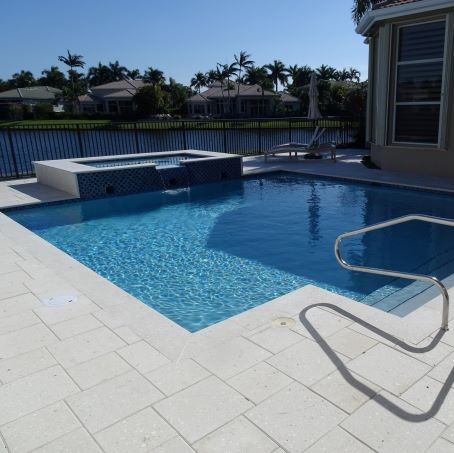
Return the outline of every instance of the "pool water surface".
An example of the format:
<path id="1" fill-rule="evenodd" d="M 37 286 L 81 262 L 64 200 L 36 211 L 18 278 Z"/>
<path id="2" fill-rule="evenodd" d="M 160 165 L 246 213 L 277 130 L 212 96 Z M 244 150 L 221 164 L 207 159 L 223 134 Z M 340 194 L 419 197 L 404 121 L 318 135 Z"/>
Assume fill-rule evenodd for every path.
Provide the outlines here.
<path id="1" fill-rule="evenodd" d="M 313 284 L 328 290 L 389 311 L 402 302 L 402 298 L 389 297 L 410 282 L 348 271 L 339 266 L 333 254 L 334 240 L 340 233 L 406 214 L 417 213 L 454 218 L 454 200 L 448 195 L 312 177 L 284 172 L 197 186 L 176 191 L 157 192 L 7 211 L 9 216 L 145 303 L 190 331 L 196 331 L 308 284 Z M 454 231 L 448 227 L 412 222 L 343 241 L 342 252 L 347 261 L 358 264 L 431 274 L 443 279 L 454 272 Z"/>

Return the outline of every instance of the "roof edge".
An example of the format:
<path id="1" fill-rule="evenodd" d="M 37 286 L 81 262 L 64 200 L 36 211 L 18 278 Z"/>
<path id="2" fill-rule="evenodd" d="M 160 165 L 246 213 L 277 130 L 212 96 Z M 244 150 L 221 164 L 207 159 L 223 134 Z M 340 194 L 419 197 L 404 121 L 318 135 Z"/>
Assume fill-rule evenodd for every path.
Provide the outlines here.
<path id="1" fill-rule="evenodd" d="M 450 7 L 454 7 L 454 0 L 421 0 L 421 1 L 385 8 L 378 9 L 370 11 L 363 17 L 356 28 L 356 33 L 366 36 L 373 25 L 378 22 L 383 20 L 432 11 L 443 9 Z"/>

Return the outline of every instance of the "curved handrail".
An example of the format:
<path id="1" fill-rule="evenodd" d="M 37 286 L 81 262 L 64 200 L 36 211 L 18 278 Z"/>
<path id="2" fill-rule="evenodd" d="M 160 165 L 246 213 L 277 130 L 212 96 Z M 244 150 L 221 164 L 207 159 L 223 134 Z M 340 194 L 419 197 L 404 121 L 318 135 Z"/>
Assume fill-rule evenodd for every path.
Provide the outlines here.
<path id="1" fill-rule="evenodd" d="M 349 264 L 340 256 L 340 244 L 343 239 L 361 234 L 414 220 L 437 224 L 454 227 L 454 220 L 447 219 L 425 215 L 411 214 L 375 224 L 358 229 L 343 233 L 337 237 L 334 246 L 334 252 L 337 260 L 341 266 L 349 270 L 401 278 L 426 282 L 435 285 L 440 290 L 443 300 L 442 325 L 442 329 L 448 330 L 449 314 L 449 295 L 447 290 L 443 283 L 434 276 L 430 276 L 389 270 Z"/>

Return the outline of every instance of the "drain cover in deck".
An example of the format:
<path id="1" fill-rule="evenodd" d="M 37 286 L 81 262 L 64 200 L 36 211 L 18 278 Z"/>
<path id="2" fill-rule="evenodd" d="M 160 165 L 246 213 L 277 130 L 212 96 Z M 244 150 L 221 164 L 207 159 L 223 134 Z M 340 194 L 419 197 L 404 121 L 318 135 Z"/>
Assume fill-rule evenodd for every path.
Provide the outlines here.
<path id="1" fill-rule="evenodd" d="M 277 318 L 272 321 L 272 325 L 273 327 L 284 328 L 290 328 L 294 326 L 295 324 L 295 320 L 291 318 L 285 317 L 281 317 Z"/>

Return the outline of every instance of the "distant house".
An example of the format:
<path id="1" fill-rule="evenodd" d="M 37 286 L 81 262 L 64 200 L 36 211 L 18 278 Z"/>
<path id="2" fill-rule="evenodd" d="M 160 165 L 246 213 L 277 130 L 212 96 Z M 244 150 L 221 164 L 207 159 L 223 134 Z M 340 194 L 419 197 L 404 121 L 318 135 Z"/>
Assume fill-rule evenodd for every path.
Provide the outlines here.
<path id="1" fill-rule="evenodd" d="M 142 80 L 121 80 L 93 87 L 92 86 L 87 94 L 79 97 L 81 111 L 93 113 L 96 112 L 104 112 L 118 114 L 128 114 L 132 113 L 134 109 L 133 102 L 133 98 L 139 89 L 146 85 Z"/>
<path id="2" fill-rule="evenodd" d="M 286 93 L 275 93 L 271 91 L 262 89 L 259 85 L 248 85 L 231 82 L 228 88 L 226 84 L 215 83 L 211 85 L 204 92 L 198 93 L 191 97 L 187 101 L 189 115 L 193 116 L 202 115 L 235 115 L 246 117 L 271 116 L 275 111 L 279 98 L 283 108 L 292 112 L 298 112 L 300 108 L 300 103 L 299 99 Z"/>
<path id="3" fill-rule="evenodd" d="M 301 102 L 300 99 L 288 93 L 284 92 L 279 92 L 278 95 L 283 107 L 287 113 L 293 113 L 297 114 L 300 113 L 301 106 Z"/>
<path id="4" fill-rule="evenodd" d="M 364 16 L 356 31 L 364 36 L 369 46 L 369 83 L 367 135 L 371 143 L 371 159 L 384 169 L 406 171 L 423 174 L 454 177 L 454 0 L 375 0 L 373 9 Z"/>
<path id="5" fill-rule="evenodd" d="M 62 93 L 61 89 L 45 86 L 32 86 L 34 87 L 16 88 L 6 91 L 0 92 L 0 104 L 23 104 L 32 106 L 38 104 L 54 104 L 54 110 L 57 111 L 61 110 L 62 105 L 57 105 L 56 102 Z"/>

